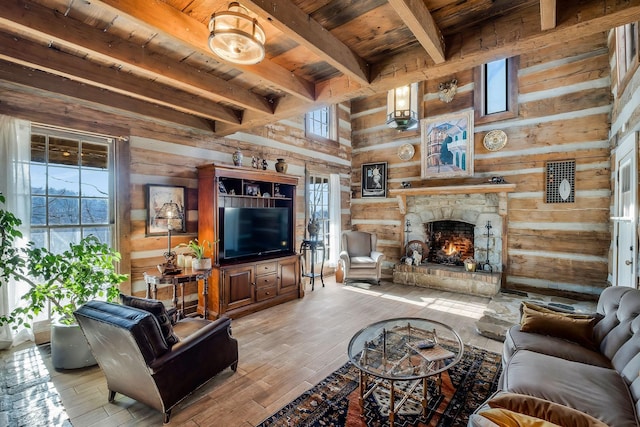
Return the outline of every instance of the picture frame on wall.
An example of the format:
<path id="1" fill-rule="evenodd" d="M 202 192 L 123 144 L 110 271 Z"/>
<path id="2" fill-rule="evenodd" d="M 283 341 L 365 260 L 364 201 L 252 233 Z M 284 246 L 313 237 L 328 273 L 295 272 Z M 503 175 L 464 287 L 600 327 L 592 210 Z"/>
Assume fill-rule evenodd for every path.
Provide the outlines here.
<path id="1" fill-rule="evenodd" d="M 468 110 L 434 117 L 426 118 L 421 120 L 421 177 L 425 179 L 472 176 L 474 171 L 474 110 Z"/>
<path id="2" fill-rule="evenodd" d="M 386 197 L 387 187 L 387 162 L 380 162 L 376 163 L 370 163 L 362 164 L 362 176 L 361 195 L 363 198 L 368 197 Z"/>
<path id="3" fill-rule="evenodd" d="M 146 208 L 147 212 L 146 223 L 146 229 L 145 231 L 147 236 L 156 235 L 166 235 L 168 231 L 168 221 L 171 221 L 172 228 L 172 232 L 186 232 L 186 188 L 183 186 L 175 186 L 151 184 L 146 184 Z M 171 219 L 166 219 L 156 218 L 165 203 L 176 203 L 181 214 L 179 218 Z"/>

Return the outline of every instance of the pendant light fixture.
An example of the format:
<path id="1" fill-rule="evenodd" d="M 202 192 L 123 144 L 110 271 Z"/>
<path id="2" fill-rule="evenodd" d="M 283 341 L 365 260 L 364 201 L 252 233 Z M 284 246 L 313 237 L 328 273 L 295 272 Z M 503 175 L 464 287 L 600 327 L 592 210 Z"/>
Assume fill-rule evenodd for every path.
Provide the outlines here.
<path id="1" fill-rule="evenodd" d="M 249 17 L 247 9 L 236 2 L 231 2 L 227 11 L 213 14 L 209 22 L 209 47 L 216 55 L 229 62 L 246 65 L 256 64 L 264 58 L 265 52 L 264 44 L 266 39 L 264 31 L 255 18 Z"/>
<path id="2" fill-rule="evenodd" d="M 418 122 L 418 83 L 414 83 L 393 89 L 388 92 L 387 107 L 387 119 L 386 124 L 391 128 L 403 131 L 415 126 Z"/>

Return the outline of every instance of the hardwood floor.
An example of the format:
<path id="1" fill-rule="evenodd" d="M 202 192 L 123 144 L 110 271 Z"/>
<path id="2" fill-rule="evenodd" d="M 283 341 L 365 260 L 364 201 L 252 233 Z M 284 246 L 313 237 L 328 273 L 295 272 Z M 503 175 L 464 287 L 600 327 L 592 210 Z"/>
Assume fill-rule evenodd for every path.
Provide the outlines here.
<path id="1" fill-rule="evenodd" d="M 219 427 L 254 426 L 324 378 L 347 361 L 347 348 L 350 338 L 360 329 L 373 322 L 387 318 L 409 316 L 429 318 L 450 324 L 458 331 L 464 342 L 496 352 L 501 352 L 502 343 L 478 335 L 475 330 L 475 324 L 490 299 L 388 283 L 358 287 L 338 284 L 330 277 L 325 280 L 325 289 L 317 284 L 312 293 L 309 285 L 304 298 L 234 320 L 232 324 L 233 336 L 239 340 L 239 364 L 237 373 L 227 369 L 206 384 L 174 409 L 171 418 L 171 426 L 214 426 Z M 99 368 L 94 367 L 77 371 L 56 372 L 51 369 L 53 381 L 60 394 L 73 426 L 157 426 L 162 424 L 162 417 L 160 413 L 119 394 L 114 404 L 108 404 L 106 382 Z"/>

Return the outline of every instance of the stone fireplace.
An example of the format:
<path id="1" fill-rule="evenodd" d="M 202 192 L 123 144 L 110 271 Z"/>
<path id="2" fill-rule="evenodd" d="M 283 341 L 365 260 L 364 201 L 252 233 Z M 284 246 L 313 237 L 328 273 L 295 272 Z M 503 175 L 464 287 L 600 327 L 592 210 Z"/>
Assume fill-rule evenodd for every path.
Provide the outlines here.
<path id="1" fill-rule="evenodd" d="M 506 260 L 506 236 L 502 234 L 506 229 L 507 207 L 507 194 L 516 187 L 512 184 L 493 184 L 489 185 L 472 185 L 456 187 L 435 187 L 420 189 L 402 189 L 396 190 L 401 212 L 404 213 L 405 228 L 404 245 L 411 241 L 417 240 L 423 242 L 429 253 L 420 265 L 398 264 L 395 268 L 393 277 L 395 283 L 438 288 L 448 290 L 487 296 L 495 295 L 500 289 L 503 266 Z M 477 263 L 477 272 L 470 272 L 465 270 L 463 263 L 466 258 L 474 258 Z"/>

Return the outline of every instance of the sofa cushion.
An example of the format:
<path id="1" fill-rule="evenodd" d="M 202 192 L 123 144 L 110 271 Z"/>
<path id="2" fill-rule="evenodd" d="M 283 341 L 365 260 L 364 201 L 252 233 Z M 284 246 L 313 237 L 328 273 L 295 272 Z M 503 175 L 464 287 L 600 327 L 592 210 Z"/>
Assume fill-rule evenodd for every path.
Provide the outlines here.
<path id="1" fill-rule="evenodd" d="M 611 361 L 605 356 L 598 351 L 587 349 L 576 343 L 560 338 L 519 331 L 521 326 L 515 325 L 508 330 L 505 337 L 503 352 L 503 358 L 505 365 L 517 350 L 528 350 L 577 362 L 609 368 L 612 367 Z"/>
<path id="2" fill-rule="evenodd" d="M 598 319 L 590 315 L 561 313 L 527 302 L 522 302 L 521 306 L 522 314 L 520 325 L 521 331 L 553 336 L 575 342 L 589 349 L 596 349 L 597 346 L 594 340 L 594 327 Z"/>
<path id="3" fill-rule="evenodd" d="M 539 418 L 519 413 L 502 408 L 490 408 L 480 412 L 477 414 L 491 421 L 501 427 L 561 427 L 557 424 L 555 424 Z M 564 425 L 562 427 L 569 427 Z"/>
<path id="4" fill-rule="evenodd" d="M 151 299 L 141 298 L 129 295 L 120 294 L 120 298 L 123 305 L 129 306 L 147 311 L 154 315 L 157 320 L 165 340 L 170 348 L 179 341 L 178 336 L 174 333 L 170 317 L 164 305 L 161 301 Z"/>
<path id="5" fill-rule="evenodd" d="M 490 408 L 501 408 L 537 418 L 565 427 L 608 427 L 603 422 L 583 412 L 552 402 L 532 396 L 514 393 L 504 392 L 498 392 L 487 402 Z"/>
<path id="6" fill-rule="evenodd" d="M 634 407 L 629 390 L 621 376 L 613 369 L 574 362 L 526 350 L 518 350 L 512 356 L 503 373 L 503 385 L 505 390 L 513 393 L 526 394 L 570 407 L 586 413 L 609 425 L 618 427 L 637 426 Z"/>
<path id="7" fill-rule="evenodd" d="M 353 268 L 365 268 L 367 269 L 376 268 L 377 264 L 375 260 L 369 256 L 358 256 L 354 257 L 351 257 L 350 262 L 351 262 L 350 267 Z"/>

